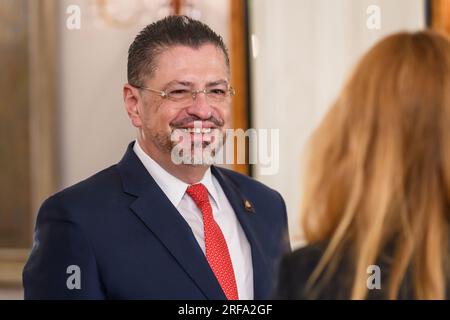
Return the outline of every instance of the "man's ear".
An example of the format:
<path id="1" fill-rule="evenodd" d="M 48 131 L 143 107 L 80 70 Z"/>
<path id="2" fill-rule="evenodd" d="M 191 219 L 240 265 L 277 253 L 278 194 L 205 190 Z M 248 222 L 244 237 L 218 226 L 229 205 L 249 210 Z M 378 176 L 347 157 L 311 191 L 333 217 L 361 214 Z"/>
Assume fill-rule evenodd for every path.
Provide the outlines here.
<path id="1" fill-rule="evenodd" d="M 135 88 L 128 84 L 125 84 L 123 88 L 123 97 L 126 111 L 133 125 L 138 128 L 142 126 L 142 123 L 139 112 L 139 108 L 142 103 L 142 100 L 140 96 L 137 88 Z"/>

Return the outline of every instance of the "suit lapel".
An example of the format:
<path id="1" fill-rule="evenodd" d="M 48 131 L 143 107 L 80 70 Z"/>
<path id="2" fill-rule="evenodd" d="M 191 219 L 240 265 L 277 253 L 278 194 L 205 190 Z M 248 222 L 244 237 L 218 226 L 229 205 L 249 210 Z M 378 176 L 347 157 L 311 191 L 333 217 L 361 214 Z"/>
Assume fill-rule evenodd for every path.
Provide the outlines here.
<path id="1" fill-rule="evenodd" d="M 270 284 L 270 279 L 269 264 L 263 251 L 261 237 L 265 236 L 258 231 L 255 219 L 258 213 L 249 209 L 246 205 L 247 200 L 247 205 L 251 203 L 251 199 L 246 198 L 237 184 L 218 168 L 213 166 L 212 168 L 212 172 L 219 182 L 230 203 L 231 204 L 249 242 L 251 247 L 254 285 L 254 299 L 257 300 L 267 298 L 267 293 L 271 291 Z"/>
<path id="2" fill-rule="evenodd" d="M 160 241 L 164 245 L 181 267 L 204 294 L 207 299 L 226 299 L 224 294 L 192 232 L 189 226 L 146 170 L 132 150 L 133 142 L 128 148 L 127 152 L 118 167 L 122 180 L 125 192 L 137 196 L 137 199 L 132 203 L 130 207 L 135 214 Z"/>
<path id="3" fill-rule="evenodd" d="M 211 269 L 188 224 L 161 191 L 156 189 L 157 186 L 144 195 L 140 197 L 133 203 L 131 207 L 134 212 L 153 233 L 155 234 L 184 270 L 192 279 L 208 299 L 225 299 L 222 290 Z"/>

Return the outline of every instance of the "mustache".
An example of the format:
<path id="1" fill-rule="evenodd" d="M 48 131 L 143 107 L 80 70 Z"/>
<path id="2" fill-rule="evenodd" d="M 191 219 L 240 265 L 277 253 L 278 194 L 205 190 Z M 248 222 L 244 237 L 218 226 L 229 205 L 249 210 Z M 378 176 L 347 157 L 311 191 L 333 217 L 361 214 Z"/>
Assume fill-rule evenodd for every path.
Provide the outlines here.
<path id="1" fill-rule="evenodd" d="M 214 124 L 215 126 L 219 127 L 223 127 L 225 122 L 223 119 L 216 118 L 215 116 L 212 116 L 207 119 L 202 119 L 196 116 L 189 116 L 177 122 L 172 122 L 169 126 L 176 127 L 182 127 L 187 125 L 196 121 L 206 122 L 210 122 Z"/>

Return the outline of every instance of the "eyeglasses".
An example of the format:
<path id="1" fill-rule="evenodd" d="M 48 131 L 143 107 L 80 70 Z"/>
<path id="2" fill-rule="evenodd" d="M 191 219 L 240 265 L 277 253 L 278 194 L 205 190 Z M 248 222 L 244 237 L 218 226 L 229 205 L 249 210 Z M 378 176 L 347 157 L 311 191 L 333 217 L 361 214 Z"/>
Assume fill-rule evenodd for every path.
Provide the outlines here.
<path id="1" fill-rule="evenodd" d="M 235 89 L 228 84 L 219 84 L 221 85 L 216 85 L 209 88 L 205 88 L 201 90 L 196 90 L 186 87 L 176 87 L 167 89 L 163 91 L 150 88 L 142 86 L 138 86 L 134 85 L 133 86 L 139 89 L 146 90 L 157 94 L 163 98 L 180 104 L 188 104 L 193 102 L 196 98 L 199 93 L 204 93 L 206 97 L 207 102 L 211 104 L 220 104 L 226 102 L 230 98 L 235 95 Z"/>

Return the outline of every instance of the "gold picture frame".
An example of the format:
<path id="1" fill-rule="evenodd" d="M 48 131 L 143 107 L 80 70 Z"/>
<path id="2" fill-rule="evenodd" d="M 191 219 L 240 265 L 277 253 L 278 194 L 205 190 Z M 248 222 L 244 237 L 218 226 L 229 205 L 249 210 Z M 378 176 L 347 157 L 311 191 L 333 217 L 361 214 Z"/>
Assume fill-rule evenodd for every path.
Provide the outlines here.
<path id="1" fill-rule="evenodd" d="M 445 33 L 450 36 L 450 0 L 430 0 L 431 14 L 431 27 L 436 30 Z"/>

